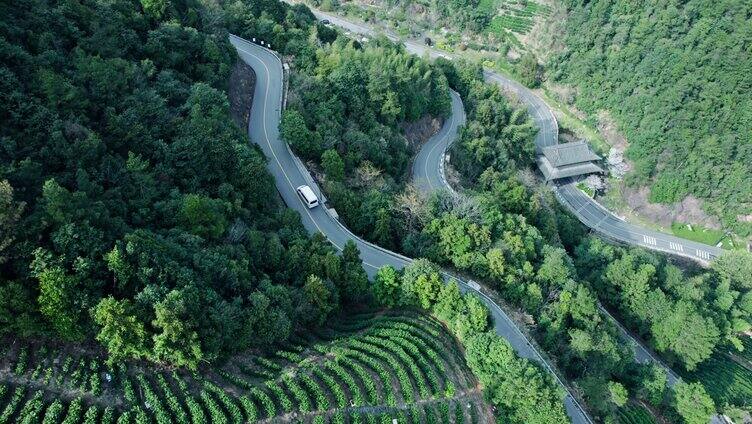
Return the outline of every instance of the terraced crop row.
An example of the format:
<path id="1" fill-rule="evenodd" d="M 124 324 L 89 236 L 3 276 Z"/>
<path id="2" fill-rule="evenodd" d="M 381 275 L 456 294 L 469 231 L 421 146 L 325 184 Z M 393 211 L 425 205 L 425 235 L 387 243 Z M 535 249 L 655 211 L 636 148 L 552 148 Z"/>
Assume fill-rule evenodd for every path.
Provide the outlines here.
<path id="1" fill-rule="evenodd" d="M 490 32 L 499 33 L 507 29 L 520 34 L 524 34 L 530 31 L 533 25 L 532 19 L 528 17 L 517 16 L 513 15 L 501 15 L 493 18 L 489 27 Z"/>
<path id="2" fill-rule="evenodd" d="M 752 371 L 735 362 L 724 354 L 719 352 L 701 364 L 697 370 L 684 376 L 689 380 L 702 382 L 709 394 L 718 405 L 730 404 L 744 406 L 748 406 L 752 400 Z"/>
<path id="3" fill-rule="evenodd" d="M 366 313 L 351 317 L 313 335 L 302 335 L 267 354 L 238 356 L 219 368 L 209 368 L 197 373 L 145 369 L 143 364 L 120 364 L 110 368 L 105 365 L 104 359 L 91 355 L 75 356 L 23 348 L 9 352 L 0 364 L 14 377 L 0 385 L 0 422 L 47 423 L 177 424 L 204 423 L 276 422 L 391 423 L 393 417 L 404 423 L 477 422 L 477 411 L 485 407 L 455 340 L 432 318 L 409 311 L 382 313 Z"/>
<path id="4" fill-rule="evenodd" d="M 630 404 L 623 407 L 618 410 L 618 419 L 620 424 L 653 424 L 657 422 L 650 413 L 650 412 L 640 405 Z"/>
<path id="5" fill-rule="evenodd" d="M 752 363 L 752 337 L 747 336 L 742 338 L 742 343 L 745 349 L 741 352 L 737 352 L 736 350 L 732 350 L 734 354 Z"/>

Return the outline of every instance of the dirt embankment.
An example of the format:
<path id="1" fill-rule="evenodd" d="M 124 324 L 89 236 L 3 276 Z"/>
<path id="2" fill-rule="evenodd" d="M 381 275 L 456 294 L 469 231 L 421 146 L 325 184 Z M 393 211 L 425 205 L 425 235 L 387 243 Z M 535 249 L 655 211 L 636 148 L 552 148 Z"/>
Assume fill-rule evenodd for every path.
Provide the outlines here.
<path id="1" fill-rule="evenodd" d="M 245 130 L 248 126 L 250 110 L 252 104 L 256 79 L 255 73 L 249 65 L 239 59 L 236 63 L 231 74 L 229 84 L 229 94 L 230 110 L 232 118 L 236 125 Z"/>
<path id="2" fill-rule="evenodd" d="M 399 124 L 402 131 L 410 146 L 413 151 L 417 151 L 427 140 L 441 129 L 443 122 L 441 119 L 430 116 L 426 116 L 414 122 L 404 122 Z"/>
<path id="3" fill-rule="evenodd" d="M 718 219 L 706 213 L 703 208 L 702 200 L 692 196 L 688 196 L 680 201 L 672 204 L 658 204 L 649 202 L 649 187 L 628 187 L 621 178 L 633 170 L 633 165 L 624 155 L 629 145 L 628 141 L 618 130 L 618 126 L 608 112 L 602 110 L 598 115 L 598 130 L 611 147 L 607 160 L 610 173 L 617 177 L 616 186 L 609 189 L 616 190 L 629 210 L 636 213 L 644 219 L 668 227 L 674 222 L 697 224 L 714 229 L 721 229 L 721 224 Z M 617 213 L 626 213 L 627 211 L 617 211 Z"/>
<path id="4" fill-rule="evenodd" d="M 649 187 L 632 188 L 622 185 L 621 189 L 621 193 L 627 205 L 634 211 L 644 218 L 661 225 L 668 227 L 674 222 L 697 224 L 713 229 L 722 229 L 721 224 L 718 219 L 707 214 L 703 209 L 701 200 L 693 196 L 688 196 L 678 202 L 670 204 L 662 204 L 650 203 L 648 199 L 649 193 Z"/>

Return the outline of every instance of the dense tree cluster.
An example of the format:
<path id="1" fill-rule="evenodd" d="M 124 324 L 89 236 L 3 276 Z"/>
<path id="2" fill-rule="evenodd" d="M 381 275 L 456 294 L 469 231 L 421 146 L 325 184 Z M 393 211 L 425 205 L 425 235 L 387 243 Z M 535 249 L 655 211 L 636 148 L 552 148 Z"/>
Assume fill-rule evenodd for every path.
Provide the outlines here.
<path id="1" fill-rule="evenodd" d="M 739 350 L 743 348 L 738 336 L 752 327 L 752 256 L 743 252 L 728 252 L 713 262 L 712 271 L 686 275 L 682 270 L 663 259 L 639 249 L 625 249 L 606 244 L 601 239 L 589 238 L 576 248 L 575 260 L 580 276 L 591 282 L 606 303 L 619 311 L 620 316 L 644 339 L 650 341 L 658 351 L 690 370 L 711 356 L 716 347 L 726 343 L 734 344 Z"/>
<path id="2" fill-rule="evenodd" d="M 452 86 L 456 87 L 462 97 L 467 113 L 467 123 L 462 129 L 457 145 L 453 150 L 453 163 L 465 178 L 472 182 L 482 179 L 490 183 L 498 179 L 493 177 L 493 173 L 503 173 L 520 168 L 526 168 L 534 162 L 534 145 L 531 141 L 537 131 L 524 109 L 511 106 L 498 85 L 484 83 L 482 79 L 482 68 L 478 65 L 464 63 L 459 66 L 454 66 L 448 61 L 442 58 L 437 60 L 438 64 L 444 71 Z"/>
<path id="3" fill-rule="evenodd" d="M 442 73 L 435 70 L 425 61 L 408 53 L 384 37 L 364 44 L 342 37 L 333 43 L 317 50 L 315 62 L 303 64 L 301 60 L 295 61 L 300 65 L 294 74 L 289 104 L 280 126 L 282 137 L 305 159 L 319 161 L 325 152 L 333 155 L 332 150 L 342 157 L 347 175 L 351 174 L 366 161 L 396 180 L 402 180 L 410 152 L 405 139 L 396 126 L 397 122 L 414 121 L 426 115 L 446 117 L 450 110 L 448 84 Z"/>
<path id="4" fill-rule="evenodd" d="M 236 56 L 225 29 L 263 36 L 292 50 L 308 45 L 308 30 L 315 27 L 315 19 L 305 7 L 291 8 L 277 1 L 228 4 L 225 8 L 196 1 L 74 1 L 30 0 L 3 4 L 0 31 L 0 114 L 3 124 L 0 130 L 0 332 L 21 335 L 49 335 L 68 340 L 98 339 L 114 357 L 136 357 L 189 366 L 232 352 L 284 340 L 297 326 L 316 325 L 364 290 L 366 279 L 354 244 L 340 257 L 322 236 L 308 237 L 296 214 L 281 207 L 262 155 L 232 123 L 225 88 Z"/>
<path id="5" fill-rule="evenodd" d="M 604 0 L 592 1 L 569 0 L 565 2 L 569 9 L 565 52 L 553 64 L 554 78 L 578 86 L 577 105 L 591 112 L 607 109 L 612 113 L 630 142 L 628 157 L 636 163 L 629 181 L 636 185 L 650 185 L 650 201 L 671 203 L 690 195 L 707 200 L 704 208 L 741 233 L 751 233 L 752 225 L 739 217 L 752 213 L 752 120 L 749 115 L 752 108 L 752 60 L 749 55 L 752 36 L 752 6 L 749 2 L 700 0 L 683 1 L 665 0 L 648 3 Z"/>
<path id="6" fill-rule="evenodd" d="M 332 204 L 353 231 L 386 247 L 394 248 L 398 227 L 391 197 L 404 186 L 413 146 L 409 145 L 398 124 L 426 117 L 446 118 L 451 108 L 448 83 L 442 71 L 422 59 L 407 53 L 402 46 L 393 45 L 387 38 L 378 38 L 363 44 L 340 36 L 332 44 L 320 46 L 311 57 L 295 56 L 288 110 L 284 112 L 280 128 L 281 135 L 301 157 L 318 165 L 323 173 L 323 186 Z"/>
<path id="7" fill-rule="evenodd" d="M 509 423 L 562 423 L 569 422 L 564 410 L 562 392 L 547 372 L 525 359 L 518 358 L 509 343 L 494 333 L 489 323 L 489 309 L 473 294 L 461 294 L 457 283 L 453 281 L 444 284 L 439 268 L 424 259 L 413 262 L 401 272 L 389 267 L 381 268 L 376 276 L 373 289 L 377 301 L 386 306 L 402 306 L 417 307 L 429 311 L 447 325 L 457 336 L 464 346 L 468 364 L 483 385 L 486 395 L 498 409 L 497 415 Z"/>
<path id="8" fill-rule="evenodd" d="M 529 177 L 534 133 L 524 115 L 510 119 L 517 114 L 488 88 L 482 87 L 480 71 L 475 67 L 459 62 L 441 64 L 451 86 L 464 96 L 469 122 L 452 150 L 452 165 L 461 173 L 463 186 L 462 194 L 441 193 L 412 203 L 403 200 L 405 214 L 414 214 L 415 231 L 405 233 L 403 249 L 412 256 L 428 258 L 437 263 L 445 264 L 481 279 L 499 291 L 505 299 L 520 307 L 537 326 L 535 336 L 544 349 L 554 354 L 561 369 L 580 388 L 593 411 L 602 418 L 613 416 L 628 397 L 636 397 L 690 421 L 687 417 L 698 412 L 679 400 L 688 393 L 668 391 L 666 374 L 659 368 L 637 365 L 615 326 L 598 310 L 599 299 L 607 299 L 618 287 L 606 290 L 607 285 L 594 279 L 612 277 L 614 282 L 639 279 L 639 266 L 630 267 L 615 254 L 606 258 L 580 256 L 589 244 L 602 246 L 605 251 L 624 252 L 597 239 L 584 237 L 582 226 L 561 210 L 549 193 L 536 187 Z M 715 347 L 748 329 L 750 318 L 747 312 L 750 258 L 743 253 L 720 258 L 714 270 L 686 279 L 675 266 L 664 264 L 650 282 L 657 289 L 664 267 L 672 276 L 671 290 L 661 298 L 666 302 L 660 305 L 641 300 L 635 302 L 642 311 L 664 312 L 653 327 L 661 338 L 661 349 L 679 359 L 703 361 Z M 691 393 L 701 405 L 714 404 L 705 392 L 692 388 Z M 626 297 L 612 297 L 611 307 L 630 305 Z M 704 326 L 710 329 L 708 336 L 694 335 Z M 683 320 L 692 320 L 692 326 L 679 328 Z M 483 102 L 487 98 L 494 98 L 493 108 Z M 656 257 L 635 251 L 655 262 Z M 690 332 L 699 339 L 688 340 Z M 574 261 L 568 253 L 576 252 Z"/>

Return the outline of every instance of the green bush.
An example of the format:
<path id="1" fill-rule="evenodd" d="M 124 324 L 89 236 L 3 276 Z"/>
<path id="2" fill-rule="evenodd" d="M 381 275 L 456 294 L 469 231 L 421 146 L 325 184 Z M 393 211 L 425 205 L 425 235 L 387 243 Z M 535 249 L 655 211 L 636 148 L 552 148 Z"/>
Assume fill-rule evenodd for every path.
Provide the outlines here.
<path id="1" fill-rule="evenodd" d="M 259 419 L 259 416 L 257 408 L 253 401 L 247 396 L 244 395 L 239 398 L 239 401 L 243 410 L 244 415 L 247 422 L 254 422 Z"/>
<path id="2" fill-rule="evenodd" d="M 220 424 L 227 424 L 230 422 L 228 418 L 220 406 L 213 398 L 207 390 L 202 390 L 200 396 L 204 406 L 209 414 L 210 422 Z"/>
<path id="3" fill-rule="evenodd" d="M 243 415 L 241 410 L 234 398 L 230 397 L 223 389 L 214 384 L 209 382 L 205 382 L 204 387 L 218 398 L 225 410 L 229 412 L 231 422 L 236 423 L 243 423 Z"/>
<path id="4" fill-rule="evenodd" d="M 266 393 L 258 388 L 255 387 L 248 392 L 253 398 L 257 399 L 263 409 L 265 418 L 270 418 L 276 416 L 276 407 L 271 397 Z"/>
<path id="5" fill-rule="evenodd" d="M 338 408 L 344 408 L 348 406 L 346 396 L 344 391 L 337 381 L 330 375 L 320 368 L 317 367 L 312 370 L 313 374 L 323 381 L 327 388 L 331 392 L 335 399 L 337 409 Z"/>
<path id="6" fill-rule="evenodd" d="M 83 400 L 80 398 L 76 398 L 70 402 L 66 415 L 61 424 L 77 424 L 81 421 L 83 410 Z"/>
<path id="7" fill-rule="evenodd" d="M 13 370 L 16 375 L 19 376 L 23 374 L 27 371 L 28 365 L 29 355 L 27 347 L 22 347 L 19 351 Z"/>
<path id="8" fill-rule="evenodd" d="M 164 398 L 172 416 L 178 424 L 189 424 L 190 422 L 188 415 L 181 405 L 179 398 L 173 393 L 172 389 L 162 373 L 156 375 L 156 380 L 162 395 Z"/>
<path id="9" fill-rule="evenodd" d="M 55 399 L 48 407 L 45 412 L 44 416 L 42 420 L 42 424 L 57 424 L 61 421 L 65 407 L 59 399 Z M 103 424 L 105 424 L 104 421 L 103 419 Z"/>
<path id="10" fill-rule="evenodd" d="M 43 393 L 40 389 L 29 399 L 28 399 L 18 414 L 17 421 L 22 424 L 29 424 L 38 423 L 40 420 L 44 406 L 42 399 Z"/>

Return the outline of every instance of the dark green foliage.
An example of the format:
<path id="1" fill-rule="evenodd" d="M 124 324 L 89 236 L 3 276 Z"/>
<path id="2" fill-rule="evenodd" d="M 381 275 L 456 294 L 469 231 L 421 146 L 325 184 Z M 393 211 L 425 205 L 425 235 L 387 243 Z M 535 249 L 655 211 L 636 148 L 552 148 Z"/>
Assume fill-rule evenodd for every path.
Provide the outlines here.
<path id="1" fill-rule="evenodd" d="M 516 70 L 521 82 L 527 87 L 534 88 L 540 84 L 540 78 L 541 68 L 534 54 L 528 52 L 524 54 L 516 65 Z"/>
<path id="2" fill-rule="evenodd" d="M 289 108 L 284 112 L 280 126 L 281 137 L 303 158 L 318 163 L 324 172 L 323 186 L 330 201 L 353 232 L 386 247 L 393 248 L 400 223 L 392 206 L 392 195 L 405 185 L 410 155 L 413 153 L 398 124 L 417 120 L 428 115 L 441 118 L 446 117 L 451 107 L 447 80 L 442 71 L 426 61 L 404 51 L 403 47 L 392 44 L 387 38 L 378 38 L 362 45 L 342 37 L 317 49 L 315 56 L 304 60 L 296 58 L 297 69 L 292 73 Z"/>
<path id="3" fill-rule="evenodd" d="M 688 370 L 692 370 L 708 358 L 722 342 L 728 341 L 741 348 L 741 342 L 738 338 L 739 333 L 749 330 L 752 319 L 752 307 L 749 300 L 752 295 L 752 277 L 744 271 L 752 264 L 750 254 L 730 252 L 717 260 L 710 272 L 686 274 L 663 258 L 637 249 L 629 250 L 608 245 L 599 239 L 588 238 L 576 249 L 576 263 L 581 276 L 591 282 L 605 302 L 615 308 L 630 326 L 645 339 L 653 343 L 656 349 L 679 363 Z"/>
<path id="4" fill-rule="evenodd" d="M 0 70 L 0 208 L 0 332 L 22 335 L 50 335 L 74 341 L 97 338 L 117 360 L 128 356 L 191 366 L 242 349 L 266 346 L 286 338 L 296 327 L 320 323 L 339 306 L 339 290 L 347 285 L 347 300 L 358 297 L 357 289 L 363 286 L 359 260 L 342 261 L 324 238 L 309 239 L 295 214 L 281 207 L 262 155 L 250 146 L 244 133 L 232 123 L 225 88 L 237 56 L 227 37 L 228 29 L 245 36 L 263 37 L 304 61 L 315 19 L 306 8 L 287 6 L 279 2 L 239 3 L 223 6 L 161 0 L 90 2 L 28 0 L 3 4 L 0 31 L 2 63 Z M 321 284 L 304 286 L 310 277 Z"/>
<path id="5" fill-rule="evenodd" d="M 650 201 L 671 203 L 690 195 L 706 200 L 705 210 L 721 218 L 726 225 L 744 233 L 752 232 L 752 225 L 739 219 L 739 215 L 749 215 L 752 202 L 752 120 L 749 115 L 752 108 L 752 63 L 749 45 L 752 34 L 752 6 L 749 2 L 700 0 L 682 1 L 662 0 L 647 4 L 625 0 L 600 0 L 592 1 L 568 0 L 567 48 L 554 63 L 556 78 L 576 85 L 579 89 L 576 104 L 592 113 L 608 108 L 631 143 L 626 154 L 636 163 L 630 178 L 631 183 L 651 186 Z"/>
<path id="6" fill-rule="evenodd" d="M 462 62 L 454 65 L 449 77 L 450 85 L 461 93 L 466 92 L 463 99 L 467 115 L 467 122 L 452 150 L 452 162 L 467 180 L 472 183 L 479 181 L 485 172 L 509 172 L 517 168 L 524 168 L 533 164 L 534 154 L 533 138 L 537 130 L 523 109 L 514 109 L 496 84 L 489 84 L 482 81 L 480 72 L 472 65 Z M 444 70 L 449 65 L 443 65 Z"/>
<path id="7" fill-rule="evenodd" d="M 468 364 L 483 385 L 485 394 L 499 409 L 498 414 L 513 423 L 546 423 L 567 422 L 562 401 L 563 396 L 549 374 L 527 360 L 517 357 L 509 343 L 491 331 L 488 318 L 489 312 L 485 305 L 473 294 L 460 295 L 456 282 L 443 283 L 437 268 L 425 260 L 418 260 L 407 267 L 396 278 L 397 303 L 413 304 L 431 312 L 443 320 L 463 343 Z M 385 267 L 380 273 L 382 279 L 392 273 Z M 448 410 L 442 410 L 442 414 L 448 414 Z M 396 300 L 382 299 L 391 302 Z"/>

